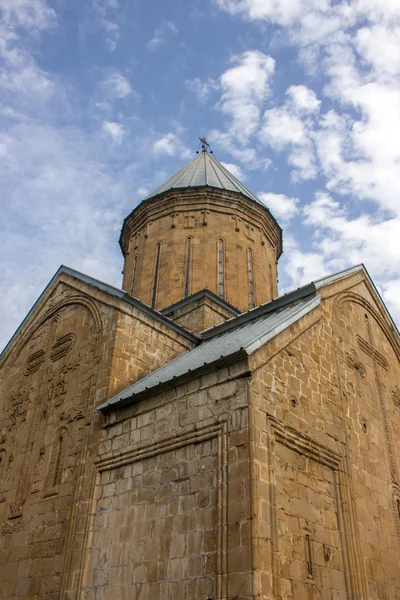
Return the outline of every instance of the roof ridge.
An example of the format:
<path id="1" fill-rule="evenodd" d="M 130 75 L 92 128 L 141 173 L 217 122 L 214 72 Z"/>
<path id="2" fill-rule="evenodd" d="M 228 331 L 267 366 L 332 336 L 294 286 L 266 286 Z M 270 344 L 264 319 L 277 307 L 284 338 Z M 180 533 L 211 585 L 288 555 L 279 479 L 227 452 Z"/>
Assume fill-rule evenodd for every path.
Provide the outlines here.
<path id="1" fill-rule="evenodd" d="M 214 172 L 220 184 L 222 189 L 224 189 L 224 186 L 222 181 L 218 173 L 215 165 L 214 162 L 216 162 L 214 158 L 214 161 L 211 160 L 213 157 L 209 155 L 210 159 L 210 165 Z"/>
<path id="2" fill-rule="evenodd" d="M 292 291 L 271 301 L 256 307 L 250 310 L 216 325 L 201 332 L 200 335 L 203 340 L 207 340 L 219 334 L 254 320 L 285 307 L 296 301 L 316 294 L 316 285 L 312 282 Z"/>
<path id="3" fill-rule="evenodd" d="M 175 386 L 202 373 L 213 371 L 219 366 L 226 365 L 241 359 L 245 359 L 262 345 L 266 343 L 320 304 L 320 296 L 309 298 L 303 298 L 271 314 L 266 314 L 263 318 L 257 319 L 257 323 L 248 323 L 236 330 L 225 332 L 220 336 L 206 340 L 204 343 L 182 353 L 121 391 L 99 406 L 97 410 L 108 412 L 134 401 L 153 395 L 158 392 Z"/>

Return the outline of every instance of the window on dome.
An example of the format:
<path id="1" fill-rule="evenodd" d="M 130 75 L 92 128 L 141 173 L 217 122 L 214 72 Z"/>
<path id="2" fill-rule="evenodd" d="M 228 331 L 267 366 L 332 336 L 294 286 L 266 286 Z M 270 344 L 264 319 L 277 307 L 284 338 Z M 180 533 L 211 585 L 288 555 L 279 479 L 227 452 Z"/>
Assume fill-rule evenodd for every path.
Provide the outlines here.
<path id="1" fill-rule="evenodd" d="M 248 247 L 247 254 L 248 277 L 249 287 L 249 308 L 251 309 L 255 307 L 254 294 L 253 268 L 253 263 L 252 250 Z"/>
<path id="2" fill-rule="evenodd" d="M 185 287 L 184 296 L 185 298 L 189 296 L 191 283 L 190 277 L 191 277 L 190 269 L 191 265 L 191 255 L 192 247 L 191 249 L 192 242 L 192 238 L 188 238 L 187 243 L 186 261 L 185 278 Z"/>
<path id="3" fill-rule="evenodd" d="M 136 273 L 137 261 L 137 255 L 135 255 L 134 260 L 133 270 L 132 281 L 131 290 L 131 294 L 133 297 L 134 286 Z"/>
<path id="4" fill-rule="evenodd" d="M 161 243 L 158 243 L 157 246 L 156 251 L 156 255 L 154 273 L 153 285 L 152 294 L 152 299 L 151 304 L 152 308 L 155 308 L 156 303 L 157 289 L 158 282 L 159 268 L 160 259 L 161 247 Z"/>
<path id="5" fill-rule="evenodd" d="M 219 239 L 218 242 L 218 295 L 222 298 L 224 298 L 224 243 L 222 239 Z"/>

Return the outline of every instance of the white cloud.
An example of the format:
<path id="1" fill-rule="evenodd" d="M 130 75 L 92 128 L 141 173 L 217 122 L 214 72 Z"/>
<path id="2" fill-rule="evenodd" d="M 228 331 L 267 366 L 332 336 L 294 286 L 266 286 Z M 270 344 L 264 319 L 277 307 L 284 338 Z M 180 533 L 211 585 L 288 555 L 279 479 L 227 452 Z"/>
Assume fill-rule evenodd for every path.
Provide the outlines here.
<path id="1" fill-rule="evenodd" d="M 111 52 L 116 50 L 120 36 L 120 27 L 116 21 L 118 16 L 119 3 L 118 0 L 92 0 L 92 4 L 93 10 L 99 24 L 104 30 L 106 34 L 105 40 L 108 47 Z"/>
<path id="2" fill-rule="evenodd" d="M 370 27 L 365 27 L 357 31 L 355 43 L 361 58 L 372 66 L 375 76 L 379 79 L 396 76 L 400 75 L 400 27 L 389 28 L 381 24 Z"/>
<path id="3" fill-rule="evenodd" d="M 289 197 L 283 194 L 260 192 L 256 195 L 269 209 L 273 215 L 275 217 L 283 222 L 287 222 L 299 213 L 299 199 L 295 197 Z"/>
<path id="4" fill-rule="evenodd" d="M 106 90 L 110 96 L 115 98 L 122 99 L 132 94 L 132 88 L 130 83 L 127 78 L 118 72 L 113 72 L 108 75 L 108 77 L 104 80 L 103 85 Z"/>
<path id="5" fill-rule="evenodd" d="M 233 67 L 224 72 L 220 78 L 220 83 L 222 94 L 219 106 L 223 113 L 231 119 L 230 130 L 232 136 L 236 136 L 241 142 L 246 142 L 259 126 L 261 107 L 270 94 L 270 80 L 275 70 L 275 62 L 273 58 L 257 50 L 244 52 L 232 58 Z"/>
<path id="6" fill-rule="evenodd" d="M 124 128 L 122 124 L 117 122 L 103 121 L 102 126 L 102 130 L 111 137 L 113 141 L 117 144 L 121 144 L 124 136 L 125 132 Z"/>
<path id="7" fill-rule="evenodd" d="M 14 28 L 18 27 L 30 31 L 38 31 L 47 29 L 54 26 L 56 22 L 56 12 L 49 6 L 45 0 L 0 0 L 0 14 L 3 27 L 10 28 Z"/>
<path id="8" fill-rule="evenodd" d="M 288 157 L 289 163 L 295 168 L 295 178 L 306 179 L 311 179 L 316 177 L 317 171 L 315 160 L 315 156 L 314 147 L 311 134 L 311 125 L 306 119 L 302 119 L 293 112 L 290 106 L 285 105 L 279 108 L 275 108 L 265 111 L 263 121 L 262 127 L 259 132 L 259 137 L 263 144 L 267 145 L 279 152 L 284 151 L 288 151 Z"/>
<path id="9" fill-rule="evenodd" d="M 170 132 L 154 140 L 152 147 L 153 152 L 157 155 L 178 156 L 186 159 L 192 157 L 193 159 L 193 154 L 184 144 L 180 138 L 176 133 Z"/>
<path id="10" fill-rule="evenodd" d="M 235 177 L 241 182 L 245 181 L 246 177 L 242 169 L 238 165 L 233 163 L 221 162 L 222 165 Z"/>
<path id="11" fill-rule="evenodd" d="M 241 14 L 246 18 L 250 20 L 257 20 L 259 19 L 271 21 L 281 25 L 288 25 L 293 22 L 298 20 L 303 14 L 312 8 L 318 9 L 322 11 L 326 10 L 328 4 L 327 0 L 215 0 L 219 6 L 232 14 Z"/>
<path id="12" fill-rule="evenodd" d="M 400 278 L 395 279 L 386 281 L 382 283 L 383 291 L 383 296 L 388 308 L 392 313 L 393 316 L 400 320 L 400 310 L 399 306 L 400 290 Z"/>
<path id="13" fill-rule="evenodd" d="M 296 178 L 319 177 L 326 189 L 305 207 L 303 215 L 309 230 L 312 252 L 297 248 L 285 255 L 287 275 L 297 285 L 317 267 L 322 269 L 320 274 L 361 262 L 365 263 L 387 297 L 396 315 L 400 317 L 400 297 L 397 293 L 396 278 L 400 278 L 400 253 L 398 241 L 400 229 L 400 180 L 399 176 L 400 152 L 398 141 L 400 134 L 400 4 L 397 0 L 355 0 L 349 3 L 342 0 L 282 0 L 215 0 L 221 9 L 251 21 L 266 21 L 284 28 L 280 40 L 285 40 L 297 53 L 305 68 L 319 84 L 323 82 L 324 105 L 314 91 L 301 85 L 289 87 L 284 104 L 265 111 L 260 140 L 285 157 Z M 323 114 L 322 109 L 326 104 L 329 110 Z M 301 267 L 302 261 L 312 267 Z"/>
<path id="14" fill-rule="evenodd" d="M 207 81 L 202 81 L 198 78 L 193 78 L 195 79 L 185 81 L 186 86 L 195 94 L 200 101 L 205 101 L 211 94 L 211 93 L 219 88 L 219 84 L 212 78 L 208 78 Z"/>
<path id="15" fill-rule="evenodd" d="M 303 113 L 312 113 L 319 110 L 321 102 L 317 97 L 314 91 L 303 85 L 293 85 L 288 88 L 286 93 L 292 105 L 294 110 Z"/>
<path id="16" fill-rule="evenodd" d="M 61 263 L 68 265 L 114 284 L 120 285 L 120 277 L 115 265 L 120 260 L 114 246 L 123 215 L 128 213 L 123 208 L 124 199 L 129 197 L 132 181 L 128 183 L 124 173 L 114 174 L 109 164 L 111 148 L 101 138 L 83 131 L 76 127 L 57 128 L 47 125 L 27 122 L 16 124 L 8 129 L 6 157 L 0 157 L 0 176 L 2 183 L 2 197 L 8 200 L 3 206 L 4 213 L 0 225 L 0 237 L 4 246 L 1 259 L 0 314 L 0 344 L 6 341 Z"/>
<path id="17" fill-rule="evenodd" d="M 325 259 L 330 261 L 342 255 L 346 256 L 350 264 L 365 262 L 370 269 L 380 277 L 384 276 L 392 276 L 399 273 L 400 255 L 400 245 L 397 240 L 400 230 L 400 215 L 389 219 L 378 219 L 366 214 L 352 218 L 343 207 L 326 193 L 321 192 L 316 195 L 315 200 L 304 207 L 305 224 L 312 225 L 319 233 L 315 246 L 319 248 Z"/>
<path id="18" fill-rule="evenodd" d="M 153 36 L 148 42 L 146 46 L 150 51 L 154 51 L 158 49 L 162 45 L 166 43 L 168 38 L 171 33 L 175 35 L 179 32 L 175 25 L 172 21 L 163 21 L 160 26 L 155 29 Z"/>
<path id="19" fill-rule="evenodd" d="M 272 162 L 268 159 L 260 157 L 254 148 L 242 146 L 238 144 L 236 139 L 229 133 L 214 129 L 209 132 L 207 136 L 208 141 L 230 154 L 237 160 L 243 164 L 248 170 L 257 169 L 268 168 Z"/>
<path id="20" fill-rule="evenodd" d="M 15 94 L 13 110 L 23 102 L 34 107 L 36 102 L 41 102 L 49 97 L 53 91 L 54 85 L 46 72 L 38 67 L 28 48 L 22 45 L 20 36 L 28 36 L 27 40 L 32 36 L 37 35 L 40 31 L 47 30 L 56 26 L 56 13 L 42 0 L 0 0 L 0 51 L 2 58 L 0 69 L 0 87 L 2 91 L 3 101 L 7 102 L 6 93 Z"/>
<path id="21" fill-rule="evenodd" d="M 174 156 L 177 151 L 177 137 L 174 133 L 169 133 L 164 136 L 156 140 L 153 144 L 153 151 L 157 154 L 166 154 L 170 156 Z"/>

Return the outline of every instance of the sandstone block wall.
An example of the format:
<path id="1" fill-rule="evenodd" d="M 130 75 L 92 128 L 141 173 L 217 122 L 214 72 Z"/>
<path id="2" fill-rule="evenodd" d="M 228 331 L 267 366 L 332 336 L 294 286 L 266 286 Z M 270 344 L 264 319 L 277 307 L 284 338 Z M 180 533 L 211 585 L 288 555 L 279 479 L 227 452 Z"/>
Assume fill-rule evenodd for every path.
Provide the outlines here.
<path id="1" fill-rule="evenodd" d="M 0 440 L 0 597 L 4 600 L 14 598 L 45 600 L 69 597 L 67 590 L 71 590 L 72 598 L 76 597 L 82 570 L 82 548 L 86 539 L 85 528 L 92 497 L 93 463 L 96 459 L 101 419 L 94 410 L 95 405 L 110 397 L 119 387 L 124 387 L 192 345 L 187 337 L 125 303 L 64 274 L 44 302 L 22 329 L 19 336 L 2 358 L 1 372 Z"/>
<path id="2" fill-rule="evenodd" d="M 258 544 L 261 589 L 270 590 L 271 596 L 297 599 L 320 598 L 367 598 L 372 599 L 395 598 L 400 595 L 399 557 L 400 553 L 400 513 L 397 507 L 398 487 L 400 413 L 396 401 L 399 377 L 399 353 L 388 323 L 380 312 L 365 285 L 355 278 L 350 289 L 328 288 L 320 312 L 293 327 L 252 358 L 252 368 L 259 367 L 252 381 L 258 459 L 256 463 L 259 470 L 260 526 Z"/>
<path id="3" fill-rule="evenodd" d="M 166 316 L 190 331 L 195 333 L 199 333 L 235 316 L 237 313 L 227 307 L 222 306 L 207 296 L 203 296 L 197 299 L 192 299 L 182 306 L 179 306 L 170 311 L 169 310 L 162 312 Z"/>
<path id="4" fill-rule="evenodd" d="M 321 289 L 322 304 L 244 360 L 209 372 L 103 417 L 93 407 L 139 377 L 192 345 L 188 337 L 117 299 L 64 276 L 24 327 L 10 352 L 3 357 L 0 423 L 0 586 L 2 599 L 49 600 L 124 600 L 268 600 L 279 598 L 298 600 L 367 598 L 377 600 L 400 597 L 400 490 L 399 479 L 400 435 L 399 347 L 389 322 L 360 274 Z"/>
<path id="5" fill-rule="evenodd" d="M 250 510 L 247 381 L 245 366 L 239 364 L 207 375 L 126 409 L 112 417 L 102 436 L 86 557 L 86 568 L 83 583 L 84 597 L 96 600 L 100 598 L 145 598 L 156 600 L 239 598 L 252 598 Z"/>

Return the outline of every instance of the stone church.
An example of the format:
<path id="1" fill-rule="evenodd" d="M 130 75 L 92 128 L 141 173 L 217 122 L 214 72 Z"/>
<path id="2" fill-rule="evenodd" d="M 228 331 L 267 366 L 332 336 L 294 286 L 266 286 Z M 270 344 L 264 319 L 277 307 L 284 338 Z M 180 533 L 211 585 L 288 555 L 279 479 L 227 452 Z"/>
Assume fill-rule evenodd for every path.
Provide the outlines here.
<path id="1" fill-rule="evenodd" d="M 278 295 L 277 262 L 282 251 L 282 231 L 270 211 L 208 152 L 206 145 L 197 157 L 141 202 L 124 221 L 120 242 L 125 261 L 122 290 L 65 267 L 60 267 L 1 355 L 0 432 L 0 599 L 8 600 L 400 600 L 400 343 L 398 331 L 365 268 L 361 265 L 310 283 L 286 295 Z"/>

